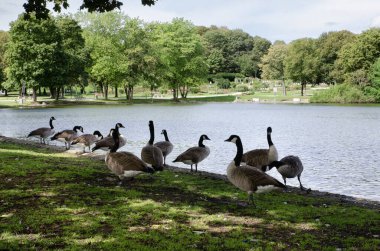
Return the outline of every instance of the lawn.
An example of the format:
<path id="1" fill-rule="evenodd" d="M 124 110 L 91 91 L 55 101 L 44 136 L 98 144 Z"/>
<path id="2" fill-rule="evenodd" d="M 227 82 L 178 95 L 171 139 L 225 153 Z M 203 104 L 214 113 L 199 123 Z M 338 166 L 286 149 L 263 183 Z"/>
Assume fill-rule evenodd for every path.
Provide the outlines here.
<path id="1" fill-rule="evenodd" d="M 379 208 L 371 209 L 352 205 L 327 198 L 315 198 L 303 193 L 283 192 L 255 195 L 257 208 L 245 205 L 246 195 L 225 181 L 192 174 L 166 170 L 152 175 L 142 175 L 120 186 L 118 179 L 108 171 L 103 161 L 65 153 L 60 150 L 34 144 L 17 144 L 0 138 L 0 249 L 18 249 L 131 250 L 239 250 L 287 249 L 300 250 L 335 250 L 339 249 L 358 250 L 379 250 L 380 219 Z"/>

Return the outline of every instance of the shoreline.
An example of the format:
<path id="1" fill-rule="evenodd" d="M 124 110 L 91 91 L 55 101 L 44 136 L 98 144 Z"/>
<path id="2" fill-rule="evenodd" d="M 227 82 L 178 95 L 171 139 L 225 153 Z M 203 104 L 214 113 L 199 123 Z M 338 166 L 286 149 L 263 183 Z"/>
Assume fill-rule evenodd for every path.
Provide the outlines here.
<path id="1" fill-rule="evenodd" d="M 288 186 L 288 190 L 286 192 L 307 196 L 313 197 L 317 199 L 322 198 L 331 200 L 331 202 L 343 204 L 350 206 L 358 206 L 367 208 L 372 209 L 380 210 L 380 201 L 377 201 L 364 198 L 360 198 L 352 196 L 321 191 L 317 190 L 313 190 L 309 193 L 302 191 L 297 187 Z M 104 154 L 85 153 L 84 155 L 80 150 L 73 149 L 68 151 L 62 146 L 48 145 L 44 145 L 37 142 L 22 139 L 14 138 L 7 137 L 0 134 L 0 142 L 11 143 L 23 145 L 27 145 L 34 146 L 38 148 L 44 148 L 53 150 L 57 152 L 71 154 L 80 157 L 84 157 L 93 159 L 97 161 L 104 161 Z M 204 171 L 192 172 L 188 169 L 174 166 L 166 166 L 166 169 L 178 173 L 185 173 L 194 175 L 201 176 L 213 179 L 228 181 L 227 176 L 223 174 L 212 173 Z"/>

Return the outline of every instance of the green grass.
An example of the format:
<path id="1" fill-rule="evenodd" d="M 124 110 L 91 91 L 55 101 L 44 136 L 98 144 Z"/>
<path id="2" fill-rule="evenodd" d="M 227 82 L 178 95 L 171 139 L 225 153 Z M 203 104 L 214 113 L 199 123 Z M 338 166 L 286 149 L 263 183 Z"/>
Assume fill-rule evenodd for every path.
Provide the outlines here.
<path id="1" fill-rule="evenodd" d="M 380 216 L 379 211 L 339 203 L 330 199 L 318 199 L 307 195 L 282 192 L 256 195 L 255 198 L 258 208 L 240 205 L 246 200 L 246 195 L 227 182 L 196 175 L 165 171 L 151 175 L 143 175 L 118 187 L 118 180 L 106 167 L 103 161 L 98 161 L 84 157 L 78 157 L 40 147 L 0 142 L 0 249 L 18 249 L 119 250 L 275 250 L 281 249 L 304 250 L 334 250 L 338 248 L 352 250 L 379 250 Z"/>

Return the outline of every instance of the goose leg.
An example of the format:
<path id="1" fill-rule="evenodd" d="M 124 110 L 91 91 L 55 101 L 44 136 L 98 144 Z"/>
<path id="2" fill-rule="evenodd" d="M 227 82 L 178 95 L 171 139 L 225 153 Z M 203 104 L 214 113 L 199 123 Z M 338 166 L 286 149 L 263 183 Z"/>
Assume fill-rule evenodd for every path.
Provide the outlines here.
<path id="1" fill-rule="evenodd" d="M 197 172 L 197 164 L 195 164 L 196 167 L 195 172 Z"/>
<path id="2" fill-rule="evenodd" d="M 193 165 L 191 163 L 191 172 L 193 172 Z"/>
<path id="3" fill-rule="evenodd" d="M 248 194 L 248 204 L 252 205 L 253 207 L 257 207 L 256 206 L 253 199 L 253 195 L 252 191 L 249 191 Z"/>
<path id="4" fill-rule="evenodd" d="M 164 166 L 166 166 L 166 156 L 164 156 Z"/>
<path id="5" fill-rule="evenodd" d="M 302 185 L 302 184 L 300 180 L 300 176 L 302 175 L 298 175 L 297 177 L 299 181 L 300 185 L 300 189 L 303 191 L 307 189 Z"/>

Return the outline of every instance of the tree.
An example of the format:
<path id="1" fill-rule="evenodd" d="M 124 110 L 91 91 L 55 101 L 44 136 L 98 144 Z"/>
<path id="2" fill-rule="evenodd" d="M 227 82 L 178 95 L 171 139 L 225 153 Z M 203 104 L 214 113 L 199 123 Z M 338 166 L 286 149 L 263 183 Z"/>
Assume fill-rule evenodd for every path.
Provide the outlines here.
<path id="1" fill-rule="evenodd" d="M 58 28 L 53 19 L 39 20 L 32 16 L 27 20 L 21 14 L 19 19 L 11 23 L 9 47 L 6 51 L 7 75 L 9 80 L 15 82 L 19 89 L 24 83 L 27 88 L 32 88 L 33 92 L 33 101 L 37 100 L 36 90 L 40 86 L 49 86 L 62 84 L 62 74 L 64 70 L 65 63 L 65 59 L 62 48 L 62 39 Z"/>
<path id="2" fill-rule="evenodd" d="M 361 76 L 365 73 L 364 79 L 360 78 L 360 82 L 353 83 L 365 86 L 369 84 L 369 80 L 367 75 L 370 69 L 374 63 L 380 56 L 380 28 L 372 28 L 355 37 L 357 38 L 346 44 L 340 49 L 338 56 L 337 67 L 340 67 L 345 74 L 345 80 L 352 83 L 353 80 L 358 79 L 357 76 Z"/>
<path id="3" fill-rule="evenodd" d="M 6 80 L 6 76 L 5 71 L 6 65 L 5 60 L 5 56 L 6 46 L 9 40 L 9 36 L 8 32 L 4 31 L 0 31 L 0 91 L 1 89 L 5 90 L 5 94 L 7 97 L 7 87 L 6 89 L 4 83 Z"/>
<path id="4" fill-rule="evenodd" d="M 289 44 L 288 52 L 285 61 L 285 74 L 287 78 L 291 79 L 296 82 L 300 82 L 301 86 L 301 97 L 304 93 L 304 88 L 308 82 L 313 84 L 317 83 L 319 63 L 318 59 L 315 54 L 316 50 L 316 45 L 315 40 L 308 38 L 303 39 L 299 39 L 294 41 Z"/>
<path id="5" fill-rule="evenodd" d="M 252 37 L 247 33 L 246 33 L 241 30 L 230 30 L 224 27 L 219 28 L 215 27 L 211 27 L 209 30 L 204 33 L 203 37 L 204 45 L 206 50 L 206 54 L 207 62 L 210 67 L 210 73 L 228 72 L 232 73 L 236 73 L 240 72 L 240 68 L 238 64 L 240 56 L 247 53 L 251 52 L 254 46 L 254 42 Z"/>
<path id="6" fill-rule="evenodd" d="M 260 66 L 262 73 L 262 78 L 270 80 L 282 80 L 283 87 L 283 91 L 284 95 L 286 94 L 284 81 L 285 75 L 285 60 L 287 53 L 288 46 L 283 42 L 275 42 L 269 49 L 267 53 L 262 57 Z"/>
<path id="7" fill-rule="evenodd" d="M 346 44 L 354 40 L 354 34 L 348 31 L 344 31 L 323 33 L 317 40 L 317 55 L 320 61 L 319 78 L 320 82 L 331 84 L 337 83 L 342 81 L 341 75 L 342 75 L 338 68 L 336 66 L 335 61 L 337 60 L 340 49 Z"/>
<path id="8" fill-rule="evenodd" d="M 366 94 L 374 97 L 377 102 L 380 102 L 380 57 L 379 57 L 376 62 L 372 65 L 369 76 L 371 83 L 371 85 L 370 85 L 365 88 L 365 92 Z"/>
<path id="9" fill-rule="evenodd" d="M 197 84 L 199 80 L 206 76 L 208 67 L 205 63 L 204 52 L 200 37 L 197 33 L 193 24 L 182 19 L 175 19 L 170 23 L 165 23 L 157 25 L 155 30 L 156 40 L 161 49 L 160 52 L 165 69 L 163 77 L 168 83 L 173 92 L 173 99 L 178 101 L 179 93 L 185 98 L 188 92 L 189 86 Z"/>
<path id="10" fill-rule="evenodd" d="M 33 13 L 37 19 L 45 19 L 49 18 L 50 10 L 46 7 L 47 3 L 53 3 L 53 10 L 56 12 L 61 12 L 62 8 L 66 9 L 69 5 L 68 0 L 28 0 L 23 6 L 26 13 L 25 17 L 30 19 L 30 14 Z M 83 0 L 83 3 L 80 8 L 82 9 L 86 9 L 90 12 L 106 12 L 111 11 L 117 8 L 119 9 L 123 3 L 119 1 L 113 0 L 112 1 L 108 0 Z M 141 0 L 142 4 L 150 6 L 155 4 L 156 0 Z"/>

